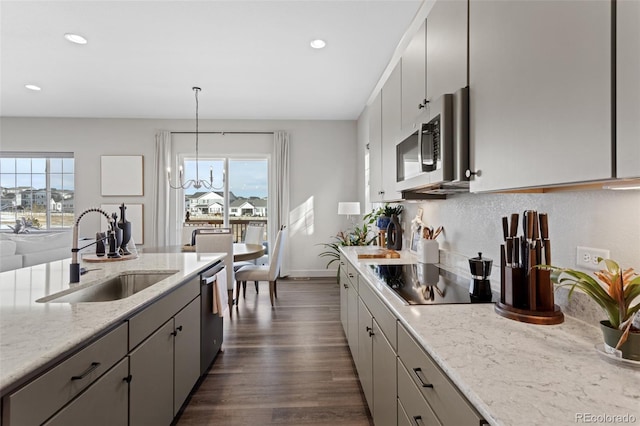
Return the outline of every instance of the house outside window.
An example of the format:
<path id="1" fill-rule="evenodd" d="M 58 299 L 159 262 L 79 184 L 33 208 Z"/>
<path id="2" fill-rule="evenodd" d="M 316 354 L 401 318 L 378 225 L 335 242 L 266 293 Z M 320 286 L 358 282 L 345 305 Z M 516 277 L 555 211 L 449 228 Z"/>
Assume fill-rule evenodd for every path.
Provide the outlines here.
<path id="1" fill-rule="evenodd" d="M 74 180 L 74 162 L 73 153 L 0 152 L 0 230 L 9 230 L 26 224 L 37 229 L 48 230 L 72 227 L 75 221 L 74 206 L 75 185 Z"/>

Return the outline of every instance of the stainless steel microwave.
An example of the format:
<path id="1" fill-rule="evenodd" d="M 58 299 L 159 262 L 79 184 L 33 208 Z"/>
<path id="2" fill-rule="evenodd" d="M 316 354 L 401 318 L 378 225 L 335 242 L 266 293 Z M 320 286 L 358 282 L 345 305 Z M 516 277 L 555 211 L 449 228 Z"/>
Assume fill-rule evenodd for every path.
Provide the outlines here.
<path id="1" fill-rule="evenodd" d="M 435 187 L 443 184 L 461 180 L 466 181 L 464 173 L 468 165 L 468 88 L 464 88 L 453 94 L 446 94 L 428 104 L 429 112 L 426 121 L 420 124 L 418 129 L 409 135 L 396 145 L 396 191 L 412 191 Z M 468 182 L 463 182 L 466 186 L 468 189 Z"/>

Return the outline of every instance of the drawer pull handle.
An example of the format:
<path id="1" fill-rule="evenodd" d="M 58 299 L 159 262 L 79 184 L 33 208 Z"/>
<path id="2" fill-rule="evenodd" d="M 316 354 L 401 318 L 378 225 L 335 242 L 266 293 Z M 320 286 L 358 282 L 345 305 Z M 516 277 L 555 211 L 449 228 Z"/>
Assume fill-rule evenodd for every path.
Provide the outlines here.
<path id="1" fill-rule="evenodd" d="M 351 273 L 350 273 L 347 275 L 351 278 L 354 278 L 354 275 Z"/>
<path id="2" fill-rule="evenodd" d="M 373 331 L 369 331 L 369 336 L 372 337 L 375 333 Z"/>
<path id="3" fill-rule="evenodd" d="M 183 327 L 183 325 L 182 327 L 181 325 L 177 327 L 177 331 L 182 331 Z"/>
<path id="4" fill-rule="evenodd" d="M 123 377 L 123 382 L 130 383 L 132 379 L 132 375 L 129 375 L 124 378 Z"/>
<path id="5" fill-rule="evenodd" d="M 372 331 L 372 328 L 368 326 L 366 326 L 366 331 L 368 332 Z"/>
<path id="6" fill-rule="evenodd" d="M 343 285 L 346 290 L 348 287 L 348 286 L 345 282 Z"/>
<path id="7" fill-rule="evenodd" d="M 100 366 L 100 362 L 92 362 L 90 366 L 83 372 L 79 375 L 73 376 L 72 375 L 71 380 L 81 380 L 83 379 L 92 372 Z"/>
<path id="8" fill-rule="evenodd" d="M 424 425 L 423 421 L 421 416 L 413 416 L 412 420 L 415 425 L 418 426 Z"/>
<path id="9" fill-rule="evenodd" d="M 433 388 L 433 384 L 429 383 L 426 383 L 424 379 L 423 378 L 423 374 L 421 368 L 413 368 L 414 375 L 415 375 L 421 384 L 422 388 Z"/>

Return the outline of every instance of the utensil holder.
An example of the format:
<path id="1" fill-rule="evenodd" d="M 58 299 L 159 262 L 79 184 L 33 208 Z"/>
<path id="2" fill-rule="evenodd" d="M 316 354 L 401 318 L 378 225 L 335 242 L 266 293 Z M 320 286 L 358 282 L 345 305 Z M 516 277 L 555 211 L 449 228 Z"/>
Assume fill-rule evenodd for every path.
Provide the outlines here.
<path id="1" fill-rule="evenodd" d="M 528 323 L 549 325 L 562 323 L 565 317 L 558 306 L 554 304 L 554 289 L 550 277 L 550 270 L 546 269 L 534 268 L 529 269 L 521 267 L 507 266 L 504 256 L 501 256 L 501 294 L 500 301 L 496 303 L 495 308 L 496 313 L 507 318 Z M 500 250 L 504 253 L 504 244 Z"/>

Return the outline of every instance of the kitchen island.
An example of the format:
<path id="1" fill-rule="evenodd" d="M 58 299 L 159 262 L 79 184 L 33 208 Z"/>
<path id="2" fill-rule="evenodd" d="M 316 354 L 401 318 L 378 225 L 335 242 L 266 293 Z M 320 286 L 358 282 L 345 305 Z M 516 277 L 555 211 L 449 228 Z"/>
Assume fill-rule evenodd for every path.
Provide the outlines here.
<path id="1" fill-rule="evenodd" d="M 600 329 L 568 316 L 560 325 L 533 325 L 507 319 L 496 314 L 493 304 L 471 304 L 410 306 L 401 300 L 395 292 L 378 278 L 367 265 L 372 263 L 385 264 L 415 263 L 415 259 L 409 252 L 403 251 L 400 259 L 357 259 L 357 247 L 341 247 L 342 252 L 352 273 L 351 283 L 360 287 L 360 293 L 372 291 L 397 320 L 397 332 L 398 360 L 402 357 L 401 329 L 405 330 L 418 345 L 434 362 L 485 421 L 493 425 L 565 425 L 587 423 L 610 424 L 640 424 L 640 371 L 612 364 L 596 351 L 595 345 L 602 341 Z M 398 389 L 400 393 L 401 362 L 398 361 Z M 452 270 L 456 273 L 465 274 L 460 270 Z M 387 337 L 395 335 L 393 330 Z"/>
<path id="2" fill-rule="evenodd" d="M 202 271 L 224 258 L 225 254 L 172 253 L 150 254 L 145 253 L 133 260 L 80 264 L 88 270 L 77 284 L 69 284 L 69 259 L 34 266 L 0 273 L 0 389 L 3 396 L 49 368 L 63 357 L 86 345 L 105 332 L 197 276 Z M 123 299 L 106 302 L 72 304 L 66 303 L 40 303 L 38 299 L 92 284 L 120 273 L 134 271 L 168 271 L 172 273 L 169 277 L 143 290 Z"/>

